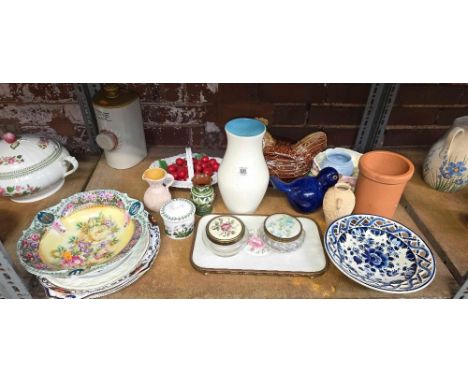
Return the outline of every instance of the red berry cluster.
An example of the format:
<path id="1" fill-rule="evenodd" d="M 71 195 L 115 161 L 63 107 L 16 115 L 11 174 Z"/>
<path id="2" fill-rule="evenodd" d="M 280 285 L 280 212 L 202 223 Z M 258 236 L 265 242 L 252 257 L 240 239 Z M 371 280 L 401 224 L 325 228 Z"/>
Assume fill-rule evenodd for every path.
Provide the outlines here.
<path id="1" fill-rule="evenodd" d="M 204 156 L 199 159 L 193 158 L 193 166 L 195 174 L 203 174 L 211 176 L 218 171 L 219 167 L 219 163 L 213 158 L 206 156 Z M 168 172 L 174 176 L 175 180 L 184 181 L 188 180 L 188 172 L 187 161 L 182 158 L 177 158 L 175 164 L 168 165 Z"/>

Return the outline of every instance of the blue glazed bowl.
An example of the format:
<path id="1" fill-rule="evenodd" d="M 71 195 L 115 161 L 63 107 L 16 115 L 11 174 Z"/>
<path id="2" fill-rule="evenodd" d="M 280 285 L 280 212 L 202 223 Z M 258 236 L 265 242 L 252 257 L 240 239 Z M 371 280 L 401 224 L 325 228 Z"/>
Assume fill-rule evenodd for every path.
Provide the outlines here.
<path id="1" fill-rule="evenodd" d="M 338 148 L 334 149 L 330 149 L 325 152 L 326 157 L 321 165 L 322 168 L 329 167 L 335 168 L 340 175 L 348 176 L 352 176 L 354 171 L 354 167 L 352 159 L 350 155 L 343 150 Z"/>

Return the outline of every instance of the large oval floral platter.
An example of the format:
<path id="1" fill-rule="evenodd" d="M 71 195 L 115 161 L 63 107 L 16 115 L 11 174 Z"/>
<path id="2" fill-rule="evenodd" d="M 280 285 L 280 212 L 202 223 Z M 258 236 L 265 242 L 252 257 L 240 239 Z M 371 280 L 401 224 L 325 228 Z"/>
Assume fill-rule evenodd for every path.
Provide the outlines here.
<path id="1" fill-rule="evenodd" d="M 149 242 L 146 251 L 132 254 L 121 266 L 87 281 L 77 278 L 66 278 L 40 277 L 39 281 L 44 288 L 48 297 L 53 298 L 98 298 L 118 291 L 138 280 L 141 276 L 147 272 L 154 262 L 158 254 L 160 246 L 160 234 L 158 226 L 149 224 Z"/>
<path id="2" fill-rule="evenodd" d="M 64 277 L 102 270 L 118 261 L 123 259 L 142 246 L 147 239 L 148 235 L 147 223 L 148 215 L 141 202 L 115 190 L 94 190 L 76 194 L 63 200 L 58 204 L 38 213 L 29 228 L 24 231 L 17 245 L 17 254 L 22 264 L 28 272 L 40 276 L 53 275 L 59 277 Z"/>
<path id="3" fill-rule="evenodd" d="M 338 269 L 348 277 L 362 285 L 375 290 L 391 293 L 409 293 L 421 290 L 429 285 L 432 281 L 436 272 L 435 260 L 430 250 L 423 240 L 408 228 L 390 219 L 373 215 L 362 214 L 345 216 L 333 222 L 326 231 L 325 238 L 325 246 L 327 254 Z"/>

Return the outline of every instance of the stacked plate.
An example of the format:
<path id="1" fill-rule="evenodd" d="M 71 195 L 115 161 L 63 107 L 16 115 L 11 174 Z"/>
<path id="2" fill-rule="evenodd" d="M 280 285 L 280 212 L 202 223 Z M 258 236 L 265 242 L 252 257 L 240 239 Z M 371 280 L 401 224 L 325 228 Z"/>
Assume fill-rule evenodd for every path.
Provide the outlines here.
<path id="1" fill-rule="evenodd" d="M 153 263 L 159 250 L 160 237 L 158 227 L 149 224 L 148 215 L 141 202 L 115 190 L 94 190 L 76 194 L 63 200 L 58 204 L 38 213 L 29 228 L 23 232 L 17 246 L 17 253 L 22 264 L 27 271 L 37 276 L 44 287 L 48 296 L 58 298 L 83 298 L 98 297 L 112 293 L 132 283 L 144 274 Z"/>

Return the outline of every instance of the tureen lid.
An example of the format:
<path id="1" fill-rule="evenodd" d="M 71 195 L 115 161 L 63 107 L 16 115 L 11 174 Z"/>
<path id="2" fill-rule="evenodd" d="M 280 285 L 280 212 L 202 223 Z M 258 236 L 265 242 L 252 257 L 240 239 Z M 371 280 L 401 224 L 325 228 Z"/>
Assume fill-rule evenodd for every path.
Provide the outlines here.
<path id="1" fill-rule="evenodd" d="M 302 225 L 300 221 L 295 217 L 291 216 L 287 214 L 273 214 L 266 218 L 264 224 L 264 228 L 265 234 L 271 238 L 276 241 L 285 242 L 290 242 L 298 239 L 302 232 Z"/>
<path id="2" fill-rule="evenodd" d="M 195 205 L 190 201 L 186 199 L 181 198 L 178 198 L 167 201 L 161 208 L 160 211 L 161 216 L 165 219 L 173 221 L 180 221 L 185 219 L 189 217 L 195 213 Z"/>
<path id="3" fill-rule="evenodd" d="M 228 245 L 236 243 L 242 239 L 244 235 L 245 229 L 243 222 L 239 219 L 233 216 L 229 215 L 223 215 L 212 218 L 207 224 L 206 227 L 206 233 L 209 240 L 216 244 L 224 245 Z"/>
<path id="4" fill-rule="evenodd" d="M 7 178 L 18 177 L 30 172 L 46 166 L 53 161 L 58 158 L 62 151 L 62 146 L 56 141 L 52 139 L 40 137 L 28 134 L 24 134 L 16 136 L 11 133 L 6 133 L 0 141 L 0 178 Z"/>

